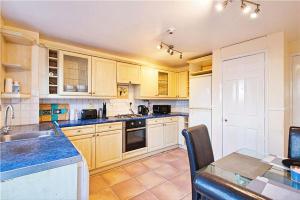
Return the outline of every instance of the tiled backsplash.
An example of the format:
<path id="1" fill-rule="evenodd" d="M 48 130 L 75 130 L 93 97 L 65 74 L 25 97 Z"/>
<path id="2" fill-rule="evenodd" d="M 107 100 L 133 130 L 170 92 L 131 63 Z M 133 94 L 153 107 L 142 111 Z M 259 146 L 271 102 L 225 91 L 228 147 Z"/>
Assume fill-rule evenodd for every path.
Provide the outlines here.
<path id="1" fill-rule="evenodd" d="M 11 112 L 9 112 L 8 121 L 9 124 L 14 125 L 18 125 L 35 124 L 39 122 L 39 98 L 37 97 L 32 97 L 29 99 L 3 99 L 1 103 L 2 103 L 2 125 L 4 125 L 5 115 L 5 109 L 7 105 L 12 104 L 14 110 L 15 117 L 12 121 L 11 119 Z"/>
<path id="2" fill-rule="evenodd" d="M 76 110 L 78 114 L 82 109 L 89 108 L 93 108 L 97 109 L 102 108 L 102 103 L 107 101 L 107 112 L 108 116 L 114 116 L 120 114 L 127 114 L 131 112 L 129 110 L 130 106 L 130 102 L 132 102 L 132 108 L 135 113 L 137 113 L 137 106 L 142 104 L 147 106 L 148 102 L 147 101 L 134 99 L 134 88 L 129 86 L 129 99 L 109 99 L 105 100 L 93 99 L 40 99 L 37 97 L 33 97 L 29 99 L 22 99 L 2 100 L 2 124 L 4 124 L 4 118 L 5 108 L 8 104 L 12 104 L 14 108 L 15 112 L 15 119 L 8 123 L 13 125 L 17 125 L 34 124 L 39 122 L 39 103 L 66 103 L 70 105 L 70 119 L 74 119 Z M 188 101 L 161 100 L 150 100 L 150 112 L 152 112 L 152 104 L 171 104 L 171 112 L 188 112 Z M 79 114 L 76 115 L 79 116 Z"/>

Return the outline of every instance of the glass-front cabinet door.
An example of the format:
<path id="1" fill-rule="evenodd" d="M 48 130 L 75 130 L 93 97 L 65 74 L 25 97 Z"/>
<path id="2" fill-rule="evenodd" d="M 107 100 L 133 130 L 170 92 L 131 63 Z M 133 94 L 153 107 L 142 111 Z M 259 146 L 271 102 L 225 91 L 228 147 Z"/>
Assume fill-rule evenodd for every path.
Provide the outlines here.
<path id="1" fill-rule="evenodd" d="M 167 72 L 163 72 L 159 71 L 158 74 L 158 95 L 161 96 L 168 96 L 168 88 L 169 76 Z"/>
<path id="2" fill-rule="evenodd" d="M 59 80 L 59 90 L 61 95 L 91 95 L 91 56 L 75 53 L 65 51 L 61 51 L 60 56 L 59 63 L 60 61 L 59 69 L 60 73 Z"/>

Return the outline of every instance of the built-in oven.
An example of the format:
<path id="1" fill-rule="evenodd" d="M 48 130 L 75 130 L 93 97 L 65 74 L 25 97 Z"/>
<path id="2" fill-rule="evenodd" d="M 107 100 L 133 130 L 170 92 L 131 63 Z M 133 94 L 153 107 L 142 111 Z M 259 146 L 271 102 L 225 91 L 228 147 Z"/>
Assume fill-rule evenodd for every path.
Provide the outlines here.
<path id="1" fill-rule="evenodd" d="M 123 148 L 123 152 L 127 152 L 139 149 L 146 147 L 146 120 L 144 119 L 136 119 L 132 120 L 129 120 L 123 123 Z"/>

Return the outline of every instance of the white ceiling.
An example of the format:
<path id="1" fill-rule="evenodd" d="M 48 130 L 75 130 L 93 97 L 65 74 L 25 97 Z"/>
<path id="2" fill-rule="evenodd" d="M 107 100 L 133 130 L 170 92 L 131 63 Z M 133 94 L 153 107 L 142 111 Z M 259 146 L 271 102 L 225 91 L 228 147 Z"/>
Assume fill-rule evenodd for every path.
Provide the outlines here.
<path id="1" fill-rule="evenodd" d="M 185 65 L 187 59 L 210 53 L 212 49 L 217 48 L 264 35 L 271 32 L 286 31 L 288 40 L 297 40 L 300 34 L 300 1 L 258 1 L 262 4 L 260 17 L 253 20 L 241 13 L 239 0 L 235 0 L 221 13 L 217 13 L 214 8 L 216 2 L 209 0 L 197 0 L 188 2 L 178 1 L 174 2 L 168 1 L 152 1 L 88 2 L 69 1 L 65 2 L 53 1 L 34 2 L 6 1 L 2 2 L 2 11 L 4 19 L 9 21 L 40 32 L 45 37 L 58 39 L 98 48 L 108 52 L 152 62 L 176 67 Z M 177 55 L 170 56 L 164 51 L 156 49 L 157 44 L 162 40 L 174 44 L 175 48 L 184 52 L 184 59 L 180 60 Z M 177 32 L 171 37 L 167 35 L 166 30 L 170 27 L 175 27 Z"/>

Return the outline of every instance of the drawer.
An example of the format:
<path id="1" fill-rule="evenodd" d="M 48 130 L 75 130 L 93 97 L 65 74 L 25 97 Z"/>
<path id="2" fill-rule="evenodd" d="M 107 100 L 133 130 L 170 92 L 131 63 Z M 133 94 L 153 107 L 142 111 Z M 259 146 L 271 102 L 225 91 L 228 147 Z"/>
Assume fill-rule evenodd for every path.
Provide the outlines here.
<path id="1" fill-rule="evenodd" d="M 122 122 L 118 122 L 114 123 L 110 123 L 98 124 L 96 126 L 96 132 L 104 132 L 114 130 L 121 130 L 122 128 Z"/>
<path id="2" fill-rule="evenodd" d="M 62 128 L 62 130 L 66 136 L 70 137 L 71 136 L 75 136 L 88 134 L 95 133 L 95 126 L 93 125 L 89 125 L 87 126 L 80 126 L 72 127 Z"/>
<path id="3" fill-rule="evenodd" d="M 162 118 L 164 119 L 164 123 L 175 122 L 179 121 L 178 120 L 178 118 L 176 117 L 164 117 L 166 118 Z"/>
<path id="4" fill-rule="evenodd" d="M 151 119 L 148 119 L 147 122 L 148 125 L 155 124 L 160 124 L 164 123 L 164 118 L 155 118 Z"/>

